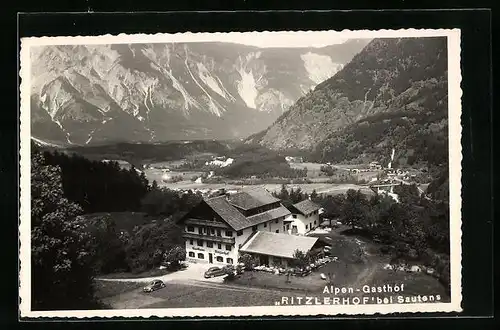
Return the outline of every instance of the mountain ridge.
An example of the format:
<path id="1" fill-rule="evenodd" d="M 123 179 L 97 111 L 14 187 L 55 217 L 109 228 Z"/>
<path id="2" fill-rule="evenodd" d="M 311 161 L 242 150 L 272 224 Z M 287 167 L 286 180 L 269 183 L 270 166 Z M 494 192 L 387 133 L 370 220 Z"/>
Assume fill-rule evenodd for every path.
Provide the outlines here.
<path id="1" fill-rule="evenodd" d="M 248 138 L 246 143 L 257 143 L 275 150 L 300 149 L 314 152 L 316 161 L 328 161 L 377 160 L 388 155 L 391 148 L 397 148 L 399 158 L 412 158 L 412 161 L 426 161 L 425 153 L 433 154 L 432 162 L 442 162 L 447 150 L 447 67 L 446 38 L 436 38 L 406 38 L 374 39 L 346 65 L 332 77 L 317 85 L 315 89 L 299 99 L 287 112 L 282 114 L 270 127 Z M 439 154 L 431 150 L 430 146 L 437 147 Z M 426 141 L 424 146 L 419 139 Z"/>
<path id="2" fill-rule="evenodd" d="M 336 72 L 370 41 L 354 39 L 345 43 L 318 48 L 263 48 L 227 43 L 131 44 L 97 45 L 47 46 L 31 48 L 32 73 L 31 95 L 32 131 L 36 139 L 83 145 L 106 141 L 111 142 L 120 140 L 151 142 L 178 139 L 215 139 L 242 138 L 266 128 L 297 99 L 320 82 Z"/>

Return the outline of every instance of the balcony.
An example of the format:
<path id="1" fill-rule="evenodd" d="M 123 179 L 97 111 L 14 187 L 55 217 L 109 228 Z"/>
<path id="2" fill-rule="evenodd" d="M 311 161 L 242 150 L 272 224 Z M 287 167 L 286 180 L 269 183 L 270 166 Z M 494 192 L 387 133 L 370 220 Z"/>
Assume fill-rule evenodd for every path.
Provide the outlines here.
<path id="1" fill-rule="evenodd" d="M 189 218 L 185 220 L 185 224 L 188 225 L 202 226 L 207 227 L 211 227 L 229 229 L 230 227 L 226 225 L 226 224 L 222 222 L 212 221 L 200 219 Z"/>
<path id="2" fill-rule="evenodd" d="M 225 237 L 212 235 L 195 233 L 196 232 L 184 232 L 182 237 L 189 239 L 199 239 L 213 241 L 228 244 L 235 244 L 235 238 L 233 237 Z"/>

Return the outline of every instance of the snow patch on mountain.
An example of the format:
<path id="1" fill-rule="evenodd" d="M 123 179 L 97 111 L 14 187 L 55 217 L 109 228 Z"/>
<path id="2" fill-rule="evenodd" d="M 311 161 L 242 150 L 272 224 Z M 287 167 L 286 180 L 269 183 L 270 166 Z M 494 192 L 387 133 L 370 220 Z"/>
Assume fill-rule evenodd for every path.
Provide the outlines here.
<path id="1" fill-rule="evenodd" d="M 206 67 L 203 63 L 198 62 L 197 65 L 199 76 L 199 77 L 204 84 L 211 88 L 211 89 L 222 97 L 226 99 L 228 99 L 228 98 L 216 80 L 210 73 Z"/>
<path id="2" fill-rule="evenodd" d="M 211 97 L 211 96 L 205 89 L 197 80 L 193 74 L 189 66 L 188 59 L 188 51 L 186 46 L 185 49 L 186 57 L 184 62 L 187 70 L 191 78 L 196 84 L 204 93 L 203 97 L 207 102 L 210 111 L 217 116 L 220 117 L 225 110 L 218 102 Z"/>
<path id="3" fill-rule="evenodd" d="M 31 138 L 34 142 L 40 146 L 44 146 L 51 147 L 61 148 L 61 146 L 57 144 L 51 143 L 45 141 L 32 136 Z"/>
<path id="4" fill-rule="evenodd" d="M 331 77 L 342 68 L 342 64 L 337 63 L 333 62 L 331 57 L 326 55 L 322 55 L 310 52 L 301 55 L 301 59 L 303 60 L 305 68 L 308 71 L 309 79 L 318 84 L 327 79 Z"/>
<path id="5" fill-rule="evenodd" d="M 224 91 L 227 97 L 226 99 L 227 99 L 232 102 L 235 102 L 236 100 L 236 98 L 230 93 L 227 90 L 224 86 L 220 79 L 216 75 L 216 78 L 219 84 Z"/>
<path id="6" fill-rule="evenodd" d="M 237 86 L 239 94 L 248 107 L 250 108 L 257 109 L 256 105 L 255 100 L 258 95 L 258 91 L 256 87 L 256 81 L 253 75 L 252 71 L 247 72 L 242 66 L 238 71 L 242 79 L 239 81 Z"/>

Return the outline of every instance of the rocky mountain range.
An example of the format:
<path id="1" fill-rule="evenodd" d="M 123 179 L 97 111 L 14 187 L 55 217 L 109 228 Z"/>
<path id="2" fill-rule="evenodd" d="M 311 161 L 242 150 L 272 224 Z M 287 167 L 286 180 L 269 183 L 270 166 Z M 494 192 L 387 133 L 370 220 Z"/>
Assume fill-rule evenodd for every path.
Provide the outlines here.
<path id="1" fill-rule="evenodd" d="M 130 142 L 154 142 L 170 140 L 207 139 L 226 139 L 243 138 L 267 128 L 294 103 L 318 84 L 334 75 L 371 41 L 362 39 L 320 48 L 261 48 L 229 43 L 205 43 L 136 44 L 43 46 L 31 48 L 31 125 L 32 137 L 38 141 L 65 144 L 82 145 L 125 141 Z"/>
<path id="2" fill-rule="evenodd" d="M 447 77 L 447 42 L 445 37 L 433 37 L 431 38 L 404 38 L 374 39 L 341 70 L 301 98 L 269 128 L 250 137 L 247 142 L 260 144 L 276 150 L 294 149 L 312 151 L 317 161 L 334 161 L 387 160 L 392 148 L 396 148 L 396 156 L 401 162 L 412 163 L 421 161 L 439 164 L 447 161 L 448 140 L 447 123 L 448 106 Z"/>

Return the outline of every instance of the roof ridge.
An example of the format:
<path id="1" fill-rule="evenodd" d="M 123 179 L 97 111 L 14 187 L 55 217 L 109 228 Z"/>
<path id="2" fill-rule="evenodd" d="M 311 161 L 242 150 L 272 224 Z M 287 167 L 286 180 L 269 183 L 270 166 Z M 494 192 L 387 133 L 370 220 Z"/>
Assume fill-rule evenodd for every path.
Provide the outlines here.
<path id="1" fill-rule="evenodd" d="M 211 200 L 219 198 L 224 198 L 227 196 L 223 195 L 218 195 L 220 196 L 216 196 L 205 198 L 206 202 L 208 200 Z"/>
<path id="2" fill-rule="evenodd" d="M 238 249 L 242 249 L 246 244 L 250 244 L 255 238 L 260 231 L 253 231 L 251 235 L 242 243 L 240 248 Z"/>

